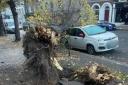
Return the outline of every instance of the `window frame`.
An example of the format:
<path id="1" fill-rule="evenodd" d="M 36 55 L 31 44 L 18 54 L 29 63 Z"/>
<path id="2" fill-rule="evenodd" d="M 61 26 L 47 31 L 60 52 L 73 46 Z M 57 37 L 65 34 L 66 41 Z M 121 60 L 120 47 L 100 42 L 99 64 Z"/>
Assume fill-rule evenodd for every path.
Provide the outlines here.
<path id="1" fill-rule="evenodd" d="M 81 29 L 77 28 L 77 31 L 76 36 L 79 37 L 80 37 L 79 34 L 82 33 L 84 35 L 83 38 L 85 37 L 85 34 Z"/>

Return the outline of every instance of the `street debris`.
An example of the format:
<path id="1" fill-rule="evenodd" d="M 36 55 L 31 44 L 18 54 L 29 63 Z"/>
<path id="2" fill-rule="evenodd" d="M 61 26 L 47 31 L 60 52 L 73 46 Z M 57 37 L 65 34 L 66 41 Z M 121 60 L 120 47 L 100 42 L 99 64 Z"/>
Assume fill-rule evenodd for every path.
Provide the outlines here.
<path id="1" fill-rule="evenodd" d="M 92 64 L 90 64 L 86 66 L 83 68 L 76 70 L 72 71 L 74 70 L 69 69 L 68 75 L 67 77 L 67 73 L 65 77 L 70 81 L 77 81 L 81 82 L 85 85 L 123 85 L 122 81 L 121 81 L 116 78 L 117 77 L 113 75 L 112 72 L 105 67 L 100 65 L 96 63 Z"/>

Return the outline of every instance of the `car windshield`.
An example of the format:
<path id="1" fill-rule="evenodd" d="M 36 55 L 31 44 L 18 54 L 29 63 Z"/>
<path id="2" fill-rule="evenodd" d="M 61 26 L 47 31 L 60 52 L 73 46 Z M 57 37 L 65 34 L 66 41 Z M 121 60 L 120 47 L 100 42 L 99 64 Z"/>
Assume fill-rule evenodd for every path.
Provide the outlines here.
<path id="1" fill-rule="evenodd" d="M 85 27 L 84 30 L 89 36 L 99 34 L 107 32 L 106 31 L 106 30 L 98 26 L 88 26 L 90 27 Z"/>
<path id="2" fill-rule="evenodd" d="M 14 26 L 14 24 L 15 23 L 11 22 L 6 23 L 9 25 L 7 26 Z"/>

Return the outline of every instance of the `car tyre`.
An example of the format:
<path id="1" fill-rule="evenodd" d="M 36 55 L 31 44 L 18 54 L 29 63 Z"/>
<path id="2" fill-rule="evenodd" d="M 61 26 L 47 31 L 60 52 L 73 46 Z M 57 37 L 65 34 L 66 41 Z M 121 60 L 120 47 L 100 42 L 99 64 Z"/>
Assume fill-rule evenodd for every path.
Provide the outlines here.
<path id="1" fill-rule="evenodd" d="M 95 53 L 95 51 L 94 46 L 90 45 L 88 45 L 87 48 L 87 52 L 92 55 L 96 54 Z"/>

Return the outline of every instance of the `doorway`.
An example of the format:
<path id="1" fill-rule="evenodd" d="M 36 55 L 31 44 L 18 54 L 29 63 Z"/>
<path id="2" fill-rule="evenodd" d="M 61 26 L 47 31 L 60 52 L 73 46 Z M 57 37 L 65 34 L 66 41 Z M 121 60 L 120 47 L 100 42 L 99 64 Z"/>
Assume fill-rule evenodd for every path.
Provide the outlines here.
<path id="1" fill-rule="evenodd" d="M 105 9 L 104 19 L 105 21 L 109 21 L 109 14 L 110 10 L 109 6 L 106 6 Z"/>

